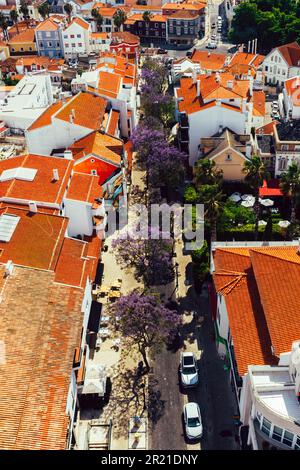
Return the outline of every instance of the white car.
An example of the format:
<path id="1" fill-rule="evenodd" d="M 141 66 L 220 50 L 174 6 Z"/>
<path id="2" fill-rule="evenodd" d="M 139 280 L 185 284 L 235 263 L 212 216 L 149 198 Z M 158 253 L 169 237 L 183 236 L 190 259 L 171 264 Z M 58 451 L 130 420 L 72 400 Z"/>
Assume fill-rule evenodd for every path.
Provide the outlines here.
<path id="1" fill-rule="evenodd" d="M 183 387 L 193 387 L 197 386 L 198 382 L 199 382 L 198 369 L 195 356 L 192 352 L 182 352 L 180 358 L 180 370 L 181 380 Z"/>
<path id="2" fill-rule="evenodd" d="M 200 409 L 197 403 L 191 402 L 185 405 L 183 410 L 186 435 L 188 439 L 199 439 L 202 437 L 203 431 L 202 419 L 201 416 Z"/>

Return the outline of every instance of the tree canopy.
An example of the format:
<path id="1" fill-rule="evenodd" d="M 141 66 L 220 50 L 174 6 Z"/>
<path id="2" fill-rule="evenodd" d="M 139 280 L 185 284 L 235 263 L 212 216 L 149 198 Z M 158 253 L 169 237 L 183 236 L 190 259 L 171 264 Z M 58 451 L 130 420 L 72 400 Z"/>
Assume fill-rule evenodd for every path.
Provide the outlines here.
<path id="1" fill-rule="evenodd" d="M 258 50 L 265 53 L 269 52 L 273 47 L 295 41 L 300 42 L 300 3 L 296 0 L 248 0 L 241 3 L 236 7 L 229 34 L 229 40 L 237 44 L 243 43 L 247 45 L 248 41 L 258 38 Z"/>

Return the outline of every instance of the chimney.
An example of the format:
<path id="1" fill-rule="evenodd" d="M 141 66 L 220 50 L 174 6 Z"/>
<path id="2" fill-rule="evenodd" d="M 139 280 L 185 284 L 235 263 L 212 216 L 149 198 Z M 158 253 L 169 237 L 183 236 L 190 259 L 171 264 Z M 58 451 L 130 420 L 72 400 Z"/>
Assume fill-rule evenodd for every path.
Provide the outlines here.
<path id="1" fill-rule="evenodd" d="M 233 88 L 233 80 L 228 80 L 227 83 L 227 89 L 232 90 Z"/>
<path id="2" fill-rule="evenodd" d="M 73 124 L 73 115 L 74 114 L 70 113 L 69 118 L 69 122 Z"/>
<path id="3" fill-rule="evenodd" d="M 8 260 L 6 263 L 5 268 L 5 277 L 7 277 L 11 275 L 13 271 L 14 265 L 12 260 Z"/>
<path id="4" fill-rule="evenodd" d="M 216 100 L 216 105 L 219 106 L 221 106 L 221 100 L 219 99 Z"/>
<path id="5" fill-rule="evenodd" d="M 193 83 L 196 84 L 197 80 L 197 74 L 194 66 L 192 70 L 192 75 Z"/>
<path id="6" fill-rule="evenodd" d="M 197 91 L 197 97 L 200 97 L 201 88 L 200 83 L 200 79 L 198 78 L 196 83 Z"/>
<path id="7" fill-rule="evenodd" d="M 58 181 L 59 179 L 59 174 L 57 169 L 53 169 L 53 181 Z"/>
<path id="8" fill-rule="evenodd" d="M 37 211 L 37 205 L 35 201 L 29 201 L 29 211 L 32 213 L 37 213 L 38 209 Z"/>
<path id="9" fill-rule="evenodd" d="M 74 120 L 75 118 L 75 110 L 73 109 L 72 108 L 71 113 L 73 117 Z"/>
<path id="10" fill-rule="evenodd" d="M 71 150 L 66 149 L 64 152 L 64 156 L 63 154 L 64 159 L 71 160 L 73 160 L 73 155 Z"/>

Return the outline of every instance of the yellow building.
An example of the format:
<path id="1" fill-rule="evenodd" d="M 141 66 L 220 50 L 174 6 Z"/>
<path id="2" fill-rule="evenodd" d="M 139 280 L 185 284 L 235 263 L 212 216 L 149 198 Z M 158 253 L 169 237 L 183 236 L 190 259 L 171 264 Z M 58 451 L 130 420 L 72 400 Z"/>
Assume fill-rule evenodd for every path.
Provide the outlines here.
<path id="1" fill-rule="evenodd" d="M 35 40 L 35 28 L 29 28 L 25 30 L 14 36 L 9 40 L 8 44 L 11 56 L 26 55 L 31 55 L 29 54 L 36 55 L 37 50 Z"/>
<path id="2" fill-rule="evenodd" d="M 223 174 L 223 179 L 226 181 L 243 181 L 245 176 L 243 172 L 245 161 L 251 157 L 251 141 L 249 135 L 238 135 L 226 128 L 224 131 L 217 135 L 215 135 L 209 138 L 202 138 L 200 146 L 202 155 L 202 158 L 207 158 L 215 162 L 217 169 L 222 170 Z"/>

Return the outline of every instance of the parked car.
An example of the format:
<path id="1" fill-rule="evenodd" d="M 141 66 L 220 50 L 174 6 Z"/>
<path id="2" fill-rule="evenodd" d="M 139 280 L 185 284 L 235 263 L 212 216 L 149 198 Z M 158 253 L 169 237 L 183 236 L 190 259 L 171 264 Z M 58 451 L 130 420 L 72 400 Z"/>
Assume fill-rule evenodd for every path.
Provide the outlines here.
<path id="1" fill-rule="evenodd" d="M 202 419 L 201 416 L 200 409 L 197 403 L 193 402 L 185 404 L 183 412 L 185 427 L 186 436 L 190 439 L 199 439 L 202 437 L 203 431 Z"/>
<path id="2" fill-rule="evenodd" d="M 210 36 L 212 37 L 211 38 L 212 42 L 216 40 L 216 35 L 214 34 Z"/>
<path id="3" fill-rule="evenodd" d="M 217 47 L 216 43 L 213 43 L 211 42 L 207 44 L 206 47 L 208 49 L 216 49 Z"/>
<path id="4" fill-rule="evenodd" d="M 190 352 L 182 352 L 180 358 L 180 370 L 181 382 L 184 387 L 193 387 L 197 386 L 199 381 L 198 370 L 196 359 L 194 353 Z"/>
<path id="5" fill-rule="evenodd" d="M 277 101 L 273 101 L 272 104 L 272 108 L 278 108 L 278 102 Z"/>
<path id="6" fill-rule="evenodd" d="M 189 58 L 192 57 L 193 53 L 193 51 L 187 51 L 186 56 L 187 57 Z"/>
<path id="7" fill-rule="evenodd" d="M 222 23 L 222 21 L 223 21 L 221 16 L 218 16 L 218 20 L 217 18 L 218 24 L 219 22 Z"/>
<path id="8" fill-rule="evenodd" d="M 216 28 L 216 23 L 212 23 L 211 27 L 212 29 Z"/>
<path id="9" fill-rule="evenodd" d="M 157 50 L 157 54 L 167 54 L 167 50 L 160 48 Z"/>

